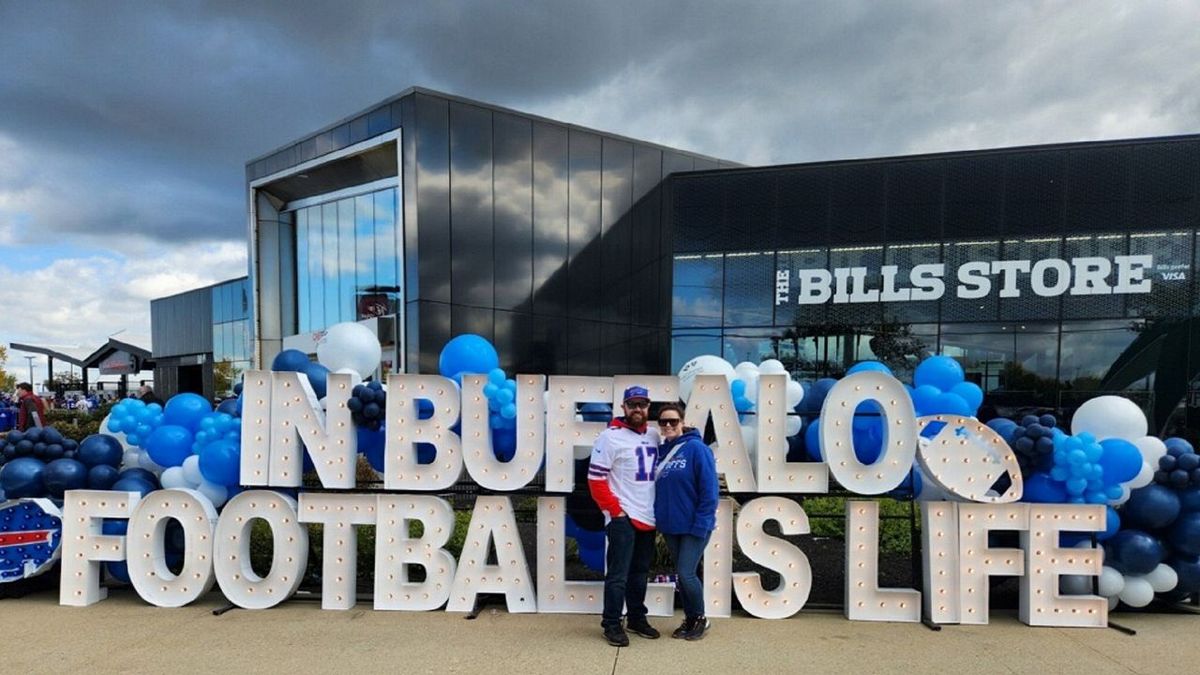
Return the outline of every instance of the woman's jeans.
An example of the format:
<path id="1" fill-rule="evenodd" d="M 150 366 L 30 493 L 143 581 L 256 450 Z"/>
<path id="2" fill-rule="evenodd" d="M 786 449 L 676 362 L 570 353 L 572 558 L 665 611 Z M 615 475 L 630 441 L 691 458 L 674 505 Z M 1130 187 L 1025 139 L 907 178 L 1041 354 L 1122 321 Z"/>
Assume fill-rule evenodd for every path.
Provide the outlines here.
<path id="1" fill-rule="evenodd" d="M 679 588 L 682 598 L 686 618 L 694 619 L 704 615 L 703 587 L 697 575 L 698 565 L 711 535 L 710 533 L 701 538 L 688 534 L 677 535 L 669 534 L 663 535 L 671 556 L 675 562 Z"/>

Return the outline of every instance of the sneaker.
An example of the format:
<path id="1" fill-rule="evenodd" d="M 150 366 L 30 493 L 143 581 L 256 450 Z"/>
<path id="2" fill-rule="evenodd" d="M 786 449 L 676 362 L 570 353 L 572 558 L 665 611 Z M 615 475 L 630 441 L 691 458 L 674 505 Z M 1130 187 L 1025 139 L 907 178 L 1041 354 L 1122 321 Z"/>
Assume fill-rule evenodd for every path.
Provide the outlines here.
<path id="1" fill-rule="evenodd" d="M 673 631 L 671 637 L 677 639 L 683 639 L 693 629 L 694 623 L 693 619 L 684 617 L 685 618 L 679 627 Z"/>
<path id="2" fill-rule="evenodd" d="M 620 625 L 605 628 L 604 632 L 604 636 L 610 645 L 621 647 L 625 647 L 629 646 L 629 639 L 626 633 Z"/>
<path id="3" fill-rule="evenodd" d="M 628 621 L 626 626 L 628 630 L 642 637 L 649 639 L 656 639 L 660 637 L 660 632 L 656 629 L 643 618 L 640 622 Z"/>
<path id="4" fill-rule="evenodd" d="M 692 629 L 684 637 L 686 640 L 693 641 L 702 639 L 707 631 L 710 627 L 710 624 L 706 617 L 702 616 L 696 619 Z"/>

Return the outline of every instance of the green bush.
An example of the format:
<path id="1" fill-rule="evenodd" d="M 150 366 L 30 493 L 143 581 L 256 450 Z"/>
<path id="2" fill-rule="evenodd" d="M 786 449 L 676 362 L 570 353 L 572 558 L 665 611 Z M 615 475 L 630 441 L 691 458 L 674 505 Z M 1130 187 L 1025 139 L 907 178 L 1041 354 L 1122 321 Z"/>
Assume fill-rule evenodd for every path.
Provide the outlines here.
<path id="1" fill-rule="evenodd" d="M 100 432 L 100 423 L 103 417 L 95 415 L 83 415 L 71 410 L 62 410 L 56 409 L 46 411 L 46 424 L 53 427 L 66 437 L 77 441 L 81 441 L 88 436 Z"/>
<path id="2" fill-rule="evenodd" d="M 882 498 L 877 500 L 880 505 L 880 549 L 885 552 L 907 553 L 911 551 L 913 545 L 909 519 L 911 502 Z M 815 536 L 845 539 L 845 504 L 847 500 L 843 497 L 825 496 L 804 499 L 803 505 L 810 519 L 811 532 Z M 920 519 L 918 514 L 916 525 L 919 534 Z M 888 516 L 899 516 L 903 518 L 892 518 Z"/>

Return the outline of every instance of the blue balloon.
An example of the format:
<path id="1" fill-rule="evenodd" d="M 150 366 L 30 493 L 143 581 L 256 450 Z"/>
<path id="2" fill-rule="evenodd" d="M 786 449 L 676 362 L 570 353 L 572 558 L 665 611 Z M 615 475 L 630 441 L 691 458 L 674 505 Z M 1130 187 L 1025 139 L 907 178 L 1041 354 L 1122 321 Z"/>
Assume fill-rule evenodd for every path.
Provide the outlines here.
<path id="1" fill-rule="evenodd" d="M 431 400 L 425 399 L 417 399 L 416 403 L 418 410 L 418 419 L 428 419 L 432 418 L 435 411 L 435 408 Z M 364 406 L 364 414 L 367 414 L 367 410 L 369 406 Z M 376 410 L 378 410 L 378 406 L 376 406 Z"/>
<path id="2" fill-rule="evenodd" d="M 1056 481 L 1049 475 L 1043 472 L 1036 472 L 1031 474 L 1025 479 L 1022 500 L 1026 502 L 1058 504 L 1067 502 L 1068 496 L 1066 488 L 1062 482 Z"/>
<path id="3" fill-rule="evenodd" d="M 1170 437 L 1164 440 L 1164 445 L 1167 447 L 1168 451 L 1174 451 L 1177 453 L 1190 453 L 1194 452 L 1193 446 L 1189 442 L 1182 438 L 1176 437 Z"/>
<path id="4" fill-rule="evenodd" d="M 118 478 L 119 472 L 117 468 L 105 464 L 101 464 L 92 467 L 88 472 L 87 481 L 87 487 L 90 489 L 107 490 L 111 488 Z"/>
<path id="5" fill-rule="evenodd" d="M 1007 418 L 997 417 L 987 422 L 986 425 L 994 431 L 1004 439 L 1006 443 L 1012 445 L 1012 438 L 1018 426 L 1016 422 Z"/>
<path id="6" fill-rule="evenodd" d="M 976 384 L 972 382 L 962 382 L 951 387 L 950 393 L 961 397 L 966 403 L 968 408 L 974 413 L 982 403 L 984 395 L 982 389 Z"/>
<path id="7" fill-rule="evenodd" d="M 1144 461 L 1138 448 L 1131 443 L 1121 439 L 1111 438 L 1099 442 L 1104 451 L 1099 460 L 1099 464 L 1103 469 L 1103 479 L 1105 484 L 1112 485 L 1129 481 L 1136 477 L 1141 470 Z"/>
<path id="8" fill-rule="evenodd" d="M 285 371 L 300 372 L 307 364 L 311 362 L 307 354 L 295 349 L 287 349 L 276 355 L 272 362 L 271 371 Z"/>
<path id="9" fill-rule="evenodd" d="M 495 348 L 487 339 L 475 334 L 463 334 L 452 339 L 443 347 L 439 359 L 439 372 L 442 376 L 451 378 L 464 373 L 486 374 L 499 367 L 499 358 Z"/>
<path id="10" fill-rule="evenodd" d="M 1111 506 L 1106 506 L 1106 527 L 1105 531 L 1096 534 L 1097 540 L 1102 541 L 1108 540 L 1120 530 L 1122 522 L 1118 512 Z"/>
<path id="11" fill-rule="evenodd" d="M 313 390 L 318 399 L 325 397 L 327 392 L 327 379 L 329 371 L 328 368 L 316 362 L 309 362 L 301 372 L 306 375 Z"/>
<path id="12" fill-rule="evenodd" d="M 809 422 L 804 432 L 805 446 L 806 450 L 810 458 L 814 461 L 824 461 L 820 443 L 819 417 Z"/>
<path id="13" fill-rule="evenodd" d="M 89 467 L 100 465 L 119 466 L 122 460 L 124 449 L 119 440 L 112 436 L 104 434 L 94 434 L 85 438 L 79 445 L 77 452 L 77 458 Z"/>
<path id="14" fill-rule="evenodd" d="M 125 469 L 120 471 L 118 479 L 130 478 L 133 477 L 150 483 L 154 485 L 158 485 L 158 479 L 153 473 L 143 468 L 134 467 Z"/>
<path id="15" fill-rule="evenodd" d="M 1126 523 L 1133 528 L 1150 530 L 1166 527 L 1179 516 L 1181 509 L 1181 502 L 1176 492 L 1164 486 L 1153 483 L 1132 491 L 1124 509 Z"/>
<path id="16" fill-rule="evenodd" d="M 234 417 L 240 416 L 239 402 L 239 398 L 227 398 L 220 402 L 216 408 L 217 411 Z"/>
<path id="17" fill-rule="evenodd" d="M 201 449 L 199 455 L 199 468 L 202 476 L 210 482 L 224 486 L 235 485 L 240 482 L 240 448 L 238 444 L 228 440 L 220 440 L 208 444 Z"/>
<path id="18" fill-rule="evenodd" d="M 1181 515 L 1172 527 L 1168 536 L 1169 541 L 1176 552 L 1191 556 L 1200 556 L 1200 513 L 1192 513 Z"/>
<path id="19" fill-rule="evenodd" d="M 497 459 L 502 462 L 510 462 L 515 455 L 516 447 L 516 435 L 514 429 L 493 429 L 492 434 L 493 452 Z"/>
<path id="20" fill-rule="evenodd" d="M 14 499 L 46 496 L 46 489 L 44 483 L 44 473 L 46 466 L 41 460 L 30 457 L 19 457 L 4 464 L 0 469 L 0 489 L 4 492 L 7 499 Z"/>
<path id="21" fill-rule="evenodd" d="M 1126 529 L 1120 531 L 1106 542 L 1106 549 L 1112 552 L 1112 556 L 1105 555 L 1105 563 L 1128 575 L 1141 575 L 1148 574 L 1164 560 L 1166 551 L 1161 541 L 1148 533 L 1135 529 Z"/>
<path id="22" fill-rule="evenodd" d="M 364 455 L 370 465 L 377 471 L 382 472 L 384 467 L 384 453 L 386 434 L 383 427 L 376 431 L 360 426 L 357 429 L 358 451 Z"/>
<path id="23" fill-rule="evenodd" d="M 934 399 L 933 405 L 931 409 L 921 411 L 925 414 L 937 414 L 958 415 L 968 417 L 973 416 L 975 412 L 962 397 L 956 394 L 947 392 L 944 392 L 937 395 Z"/>
<path id="24" fill-rule="evenodd" d="M 1174 591 L 1188 594 L 1200 591 L 1200 557 L 1192 556 L 1177 556 L 1171 558 L 1167 563 L 1178 574 L 1178 583 Z"/>
<path id="25" fill-rule="evenodd" d="M 607 423 L 612 420 L 613 415 L 611 405 L 604 403 L 596 403 L 585 403 L 581 405 L 580 410 L 583 421 L 588 422 L 596 422 Z"/>
<path id="26" fill-rule="evenodd" d="M 745 396 L 746 388 L 747 386 L 745 381 L 740 379 L 734 379 L 730 386 L 731 395 L 734 400 Z"/>
<path id="27" fill-rule="evenodd" d="M 55 460 L 46 465 L 42 475 L 46 492 L 55 499 L 62 499 L 64 492 L 70 490 L 82 489 L 86 487 L 88 476 L 88 467 L 78 460 L 64 458 Z"/>
<path id="28" fill-rule="evenodd" d="M 189 429 L 182 426 L 171 424 L 166 424 L 155 430 L 146 441 L 146 449 L 151 459 L 161 467 L 172 467 L 181 466 L 186 458 L 192 454 L 193 436 Z"/>
<path id="29" fill-rule="evenodd" d="M 1197 486 L 1178 491 L 1177 494 L 1180 500 L 1182 512 L 1191 512 L 1200 511 L 1200 486 Z"/>
<path id="30" fill-rule="evenodd" d="M 212 412 L 212 407 L 204 397 L 193 393 L 181 393 L 171 397 L 164 408 L 163 421 L 164 425 L 173 425 L 182 427 L 193 433 L 198 427 L 201 419 Z"/>
<path id="31" fill-rule="evenodd" d="M 822 378 L 814 382 L 800 403 L 805 406 L 805 410 L 814 414 L 819 413 L 829 392 L 836 385 L 837 380 L 830 378 Z"/>
<path id="32" fill-rule="evenodd" d="M 954 359 L 948 356 L 938 355 L 924 359 L 917 367 L 914 373 L 914 384 L 918 387 L 925 385 L 933 386 L 943 391 L 949 391 L 956 385 L 964 381 L 965 374 L 960 364 Z"/>
<path id="33" fill-rule="evenodd" d="M 893 374 L 890 368 L 881 362 L 872 360 L 858 362 L 849 368 L 846 372 L 847 375 L 863 372 L 882 372 L 892 376 Z"/>
<path id="34" fill-rule="evenodd" d="M 882 421 L 879 417 L 861 415 L 857 415 L 853 418 L 852 433 L 855 454 L 859 461 L 865 464 L 872 464 L 878 459 L 882 451 L 883 437 Z"/>
<path id="35" fill-rule="evenodd" d="M 121 478 L 114 483 L 110 489 L 115 491 L 136 492 L 143 497 L 157 489 L 156 483 L 134 476 L 130 476 Z"/>
<path id="36" fill-rule="evenodd" d="M 915 410 L 920 415 L 932 414 L 932 412 L 936 406 L 937 398 L 943 393 L 937 388 L 930 385 L 924 385 L 914 388 L 911 393 L 911 396 Z"/>
<path id="37" fill-rule="evenodd" d="M 416 446 L 418 464 L 426 465 L 434 462 L 436 458 L 436 449 L 432 444 L 426 443 L 417 443 Z"/>

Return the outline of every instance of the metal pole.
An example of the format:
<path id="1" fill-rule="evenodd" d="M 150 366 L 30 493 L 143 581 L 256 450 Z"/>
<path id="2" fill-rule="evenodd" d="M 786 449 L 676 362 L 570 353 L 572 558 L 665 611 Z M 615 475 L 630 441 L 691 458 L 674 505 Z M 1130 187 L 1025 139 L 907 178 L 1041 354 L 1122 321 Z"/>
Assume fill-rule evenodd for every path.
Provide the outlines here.
<path id="1" fill-rule="evenodd" d="M 23 358 L 26 358 L 28 362 L 29 372 L 29 382 L 31 386 L 34 386 L 33 367 L 33 362 L 36 357 L 31 355 L 28 355 Z"/>

